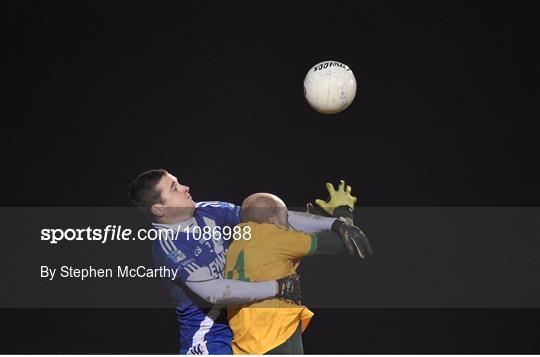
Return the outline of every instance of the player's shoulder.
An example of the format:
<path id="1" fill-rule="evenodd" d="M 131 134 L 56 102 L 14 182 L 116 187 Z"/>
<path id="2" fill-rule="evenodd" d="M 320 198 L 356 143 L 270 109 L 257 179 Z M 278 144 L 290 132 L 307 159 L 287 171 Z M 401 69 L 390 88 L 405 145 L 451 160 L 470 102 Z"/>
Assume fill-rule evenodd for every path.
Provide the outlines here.
<path id="1" fill-rule="evenodd" d="M 153 239 L 153 246 L 156 251 L 167 256 L 172 254 L 174 255 L 177 250 L 181 252 L 188 252 L 192 250 L 193 246 L 197 244 L 198 242 L 194 240 L 187 239 L 187 235 L 182 226 L 175 227 L 162 224 L 152 223 L 152 227 L 155 232 L 155 239 Z M 192 227 L 196 223 L 195 220 L 188 226 Z M 178 253 L 180 257 L 183 254 Z"/>
<path id="2" fill-rule="evenodd" d="M 177 264 L 185 261 L 189 262 L 193 260 L 193 249 L 187 244 L 181 244 L 186 242 L 181 242 L 177 240 L 166 238 L 159 238 L 154 241 L 152 247 L 153 258 L 163 262 Z"/>
<path id="3" fill-rule="evenodd" d="M 251 230 L 254 234 L 261 235 L 284 235 L 282 236 L 292 235 L 305 234 L 295 230 L 288 227 L 273 224 L 263 223 L 263 224 L 252 222 L 241 223 L 240 226 L 250 226 Z"/>
<path id="4" fill-rule="evenodd" d="M 237 206 L 234 204 L 228 202 L 220 201 L 201 201 L 196 203 L 196 207 L 201 209 L 208 208 L 216 208 L 235 209 Z"/>
<path id="5" fill-rule="evenodd" d="M 223 216 L 228 211 L 238 216 L 239 214 L 240 207 L 232 203 L 220 201 L 204 201 L 196 203 L 196 215 L 203 216 Z"/>

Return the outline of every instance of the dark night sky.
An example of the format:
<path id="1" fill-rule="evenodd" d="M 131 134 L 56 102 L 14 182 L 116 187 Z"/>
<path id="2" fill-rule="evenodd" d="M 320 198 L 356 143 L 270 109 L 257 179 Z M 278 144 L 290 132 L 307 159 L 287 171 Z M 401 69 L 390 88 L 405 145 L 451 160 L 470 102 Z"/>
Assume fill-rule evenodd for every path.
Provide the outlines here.
<path id="1" fill-rule="evenodd" d="M 7 53 L 8 111 L 4 118 L 9 167 L 4 179 L 24 187 L 39 184 L 39 190 L 27 192 L 3 184 L 3 205 L 127 205 L 126 186 L 141 169 L 167 167 L 192 188 L 195 199 L 241 200 L 248 193 L 263 190 L 281 194 L 290 205 L 298 205 L 323 193 L 321 182 L 343 178 L 349 180 L 365 205 L 537 205 L 540 200 L 538 185 L 540 173 L 538 78 L 537 13 L 533 3 L 515 2 L 481 4 L 426 2 L 411 3 L 376 1 L 334 5 L 277 3 L 245 6 L 175 2 L 147 3 L 47 3 L 13 2 L 7 9 L 8 36 L 3 41 Z M 341 60 L 353 69 L 359 85 L 354 105 L 339 115 L 325 116 L 312 111 L 303 98 L 302 81 L 310 66 L 324 59 Z"/>
<path id="2" fill-rule="evenodd" d="M 410 2 L 392 1 L 231 3 L 167 1 L 157 2 L 53 2 L 10 1 L 2 7 L 5 97 L 2 150 L 4 167 L 0 192 L 1 206 L 128 206 L 127 191 L 131 179 L 146 168 L 165 167 L 191 188 L 194 199 L 238 202 L 256 190 L 277 193 L 292 207 L 324 195 L 324 181 L 344 178 L 352 185 L 361 206 L 538 206 L 540 202 L 540 133 L 538 23 L 538 7 L 533 1 L 450 2 L 430 1 Z M 365 351 L 400 353 L 487 351 L 481 348 L 497 333 L 510 339 L 507 345 L 490 345 L 493 351 L 522 352 L 540 348 L 527 337 L 533 328 L 511 333 L 507 326 L 531 324 L 540 329 L 538 312 L 499 312 L 497 323 L 484 318 L 481 311 L 460 313 L 467 324 L 485 332 L 476 340 L 456 334 L 461 324 L 443 312 L 424 318 L 425 324 L 415 330 L 410 312 L 386 312 L 384 323 L 359 327 L 366 333 L 369 329 L 399 339 L 404 330 L 412 331 L 389 349 L 384 338 L 372 337 Z M 302 83 L 308 68 L 327 58 L 350 65 L 358 82 L 357 96 L 351 107 L 339 115 L 325 116 L 312 111 L 303 98 Z M 157 351 L 149 347 L 126 349 L 117 341 L 105 340 L 105 347 L 88 346 L 72 336 L 72 343 L 60 348 L 44 337 L 38 347 L 50 352 Z M 452 339 L 430 334 L 432 346 L 406 337 L 431 332 L 426 326 L 437 326 L 448 335 L 461 336 L 462 345 L 444 348 Z M 22 321 L 31 320 L 31 312 L 2 312 L 17 324 L 14 342 L 25 333 Z M 175 341 L 160 337 L 170 345 L 156 352 L 175 353 Z M 48 312 L 41 312 L 42 327 L 56 319 Z M 315 344 L 324 331 L 320 328 L 306 337 Z M 328 352 L 363 352 L 343 347 Z M 98 324 L 95 315 L 81 312 L 92 323 Z M 74 322 L 63 314 L 64 330 Z M 320 314 L 323 321 L 333 321 L 330 312 Z M 117 319 L 125 319 L 125 312 L 117 311 Z M 145 310 L 145 320 L 156 316 Z"/>

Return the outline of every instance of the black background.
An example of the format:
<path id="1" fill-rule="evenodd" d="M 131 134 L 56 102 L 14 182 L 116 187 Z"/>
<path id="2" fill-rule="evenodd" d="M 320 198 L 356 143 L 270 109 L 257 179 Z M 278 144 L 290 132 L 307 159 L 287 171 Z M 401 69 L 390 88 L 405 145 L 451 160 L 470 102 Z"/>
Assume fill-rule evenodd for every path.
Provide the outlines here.
<path id="1" fill-rule="evenodd" d="M 323 182 L 345 178 L 352 184 L 361 206 L 538 206 L 540 201 L 539 93 L 538 10 L 535 2 L 309 2 L 228 3 L 192 2 L 41 2 L 12 1 L 5 4 L 2 13 L 5 86 L 2 151 L 4 166 L 0 194 L 2 206 L 126 206 L 129 181 L 143 169 L 165 167 L 191 188 L 194 199 L 238 202 L 251 192 L 266 191 L 280 195 L 290 207 L 324 195 Z M 304 339 L 306 353 L 539 353 L 540 317 L 538 310 L 397 310 L 332 310 L 320 310 Z M 5 310 L 0 311 L 2 323 L 2 352 L 67 353 L 176 353 L 177 327 L 173 310 Z M 326 116 L 313 112 L 303 99 L 302 82 L 309 67 L 326 59 L 339 60 L 352 68 L 359 84 L 354 104 L 340 115 Z"/>

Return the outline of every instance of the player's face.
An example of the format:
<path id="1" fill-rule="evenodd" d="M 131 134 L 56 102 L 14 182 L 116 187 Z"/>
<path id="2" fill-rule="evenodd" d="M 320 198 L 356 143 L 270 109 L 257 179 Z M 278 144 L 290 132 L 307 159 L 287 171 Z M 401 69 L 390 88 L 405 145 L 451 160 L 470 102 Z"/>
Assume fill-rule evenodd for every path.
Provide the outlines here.
<path id="1" fill-rule="evenodd" d="M 177 178 L 169 173 L 168 173 L 162 177 L 157 187 L 159 191 L 160 189 L 162 202 L 161 207 L 163 210 L 162 214 L 168 218 L 191 216 L 195 207 L 195 203 L 189 193 L 190 189 L 188 186 L 180 184 Z"/>

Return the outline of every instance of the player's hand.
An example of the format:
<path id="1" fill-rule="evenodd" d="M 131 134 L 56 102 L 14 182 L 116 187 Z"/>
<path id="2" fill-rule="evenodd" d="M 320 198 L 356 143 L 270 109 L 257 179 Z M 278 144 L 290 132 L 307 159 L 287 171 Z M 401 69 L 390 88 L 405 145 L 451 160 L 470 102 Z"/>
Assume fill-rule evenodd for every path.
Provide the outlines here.
<path id="1" fill-rule="evenodd" d="M 370 243 L 365 234 L 356 226 L 347 223 L 345 219 L 339 218 L 332 224 L 332 230 L 339 235 L 348 252 L 349 256 L 358 256 L 362 258 L 373 255 L 373 251 L 371 247 Z"/>
<path id="2" fill-rule="evenodd" d="M 336 208 L 342 206 L 346 206 L 351 208 L 349 209 L 354 209 L 354 206 L 357 200 L 358 199 L 351 194 L 352 189 L 350 185 L 346 185 L 344 180 L 340 180 L 340 182 L 337 191 L 332 184 L 327 182 L 326 185 L 329 195 L 328 202 L 321 199 L 316 199 L 314 202 L 330 215 L 333 215 Z"/>
<path id="3" fill-rule="evenodd" d="M 278 286 L 278 292 L 275 297 L 282 299 L 287 300 L 296 304 L 301 305 L 301 292 L 300 275 L 296 273 L 277 280 Z"/>

